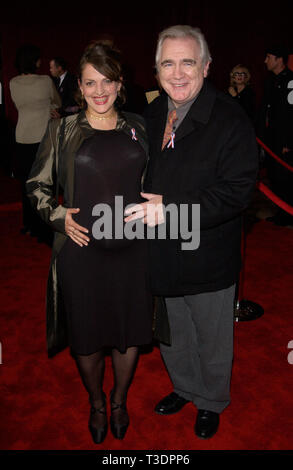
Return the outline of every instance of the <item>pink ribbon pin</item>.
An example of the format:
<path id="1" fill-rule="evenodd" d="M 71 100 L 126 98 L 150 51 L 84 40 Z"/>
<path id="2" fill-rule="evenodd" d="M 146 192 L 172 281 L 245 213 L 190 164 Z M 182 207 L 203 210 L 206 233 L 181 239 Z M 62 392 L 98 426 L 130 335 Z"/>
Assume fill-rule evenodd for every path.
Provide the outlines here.
<path id="1" fill-rule="evenodd" d="M 137 141 L 138 140 L 136 136 L 136 133 L 134 128 L 131 129 L 132 135 L 132 140 L 136 140 Z"/>
<path id="2" fill-rule="evenodd" d="M 168 149 L 171 145 L 172 148 L 174 148 L 174 146 L 175 134 L 176 133 L 172 132 L 170 138 L 170 140 L 167 146 Z"/>

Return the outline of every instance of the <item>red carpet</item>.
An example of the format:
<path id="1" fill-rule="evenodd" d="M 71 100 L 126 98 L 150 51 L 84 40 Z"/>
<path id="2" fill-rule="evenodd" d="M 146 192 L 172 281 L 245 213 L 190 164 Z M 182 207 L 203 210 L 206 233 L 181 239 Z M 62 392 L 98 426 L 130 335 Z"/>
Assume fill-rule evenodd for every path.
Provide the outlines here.
<path id="1" fill-rule="evenodd" d="M 280 228 L 264 221 L 256 223 L 247 238 L 244 297 L 262 305 L 266 314 L 254 321 L 235 323 L 235 353 L 232 384 L 232 403 L 222 415 L 218 434 L 208 441 L 199 440 L 193 433 L 196 410 L 190 403 L 177 415 L 166 417 L 156 415 L 153 411 L 156 402 L 172 389 L 157 347 L 141 355 L 134 381 L 129 394 L 129 409 L 131 425 L 123 442 L 115 440 L 110 432 L 101 446 L 93 445 L 87 427 L 89 408 L 87 396 L 81 383 L 74 363 L 67 350 L 52 359 L 47 359 L 45 341 L 45 290 L 50 251 L 46 245 L 37 243 L 36 239 L 18 234 L 21 223 L 19 204 L 1 206 L 1 320 L 0 338 L 2 354 L 0 368 L 1 381 L 0 390 L 0 448 L 8 450 L 98 450 L 103 449 L 184 450 L 292 450 L 292 413 L 293 365 L 288 362 L 288 344 L 293 338 L 292 312 L 293 308 L 292 288 L 293 282 L 293 231 L 289 228 Z M 105 381 L 105 390 L 108 395 L 112 385 L 112 374 L 108 357 Z"/>

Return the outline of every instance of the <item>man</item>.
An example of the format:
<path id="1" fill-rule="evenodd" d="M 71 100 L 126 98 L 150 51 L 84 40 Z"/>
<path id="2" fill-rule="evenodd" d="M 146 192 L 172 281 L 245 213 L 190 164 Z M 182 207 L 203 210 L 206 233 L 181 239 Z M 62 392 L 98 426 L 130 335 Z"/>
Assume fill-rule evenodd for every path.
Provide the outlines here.
<path id="1" fill-rule="evenodd" d="M 288 163 L 293 166 L 293 99 L 292 95 L 293 83 L 293 72 L 287 66 L 288 56 L 288 52 L 284 46 L 275 45 L 267 49 L 265 62 L 269 75 L 265 84 L 264 94 L 260 109 L 257 129 L 259 137 L 266 143 L 271 150 Z M 293 181 L 292 174 L 279 163 L 272 158 L 268 154 L 266 164 L 268 171 L 268 175 L 271 185 L 273 191 L 286 202 L 293 205 L 293 191 L 292 187 Z M 267 219 L 278 225 L 293 225 L 293 217 L 280 208 L 276 215 Z"/>
<path id="2" fill-rule="evenodd" d="M 80 110 L 75 100 L 75 95 L 78 85 L 76 77 L 68 72 L 66 63 L 64 59 L 60 57 L 56 57 L 50 61 L 50 72 L 53 78 L 53 80 L 62 100 L 62 107 L 57 110 L 59 111 L 53 111 L 52 117 L 57 118 L 77 113 Z"/>
<path id="3" fill-rule="evenodd" d="M 234 294 L 240 268 L 241 214 L 249 203 L 255 184 L 258 164 L 255 137 L 251 124 L 240 106 L 229 97 L 217 91 L 206 80 L 211 59 L 205 39 L 198 29 L 187 26 L 174 26 L 160 33 L 157 50 L 156 61 L 160 84 L 165 92 L 148 106 L 146 118 L 150 144 L 150 158 L 144 188 L 147 192 L 141 194 L 148 200 L 126 211 L 126 222 L 140 217 L 149 226 L 168 224 L 169 217 L 165 208 L 171 203 L 180 210 L 186 204 L 191 214 L 192 205 L 200 205 L 200 246 L 194 250 L 183 250 L 181 237 L 150 240 L 151 271 L 151 281 L 154 294 L 165 299 L 170 327 L 170 344 L 161 344 L 161 352 L 173 384 L 173 392 L 159 402 L 155 409 L 158 414 L 167 415 L 178 412 L 186 403 L 193 402 L 198 409 L 195 430 L 197 436 L 206 439 L 215 434 L 219 424 L 219 415 L 230 402 L 230 380 L 233 350 Z M 170 140 L 161 148 L 168 114 L 175 109 L 176 113 Z"/>

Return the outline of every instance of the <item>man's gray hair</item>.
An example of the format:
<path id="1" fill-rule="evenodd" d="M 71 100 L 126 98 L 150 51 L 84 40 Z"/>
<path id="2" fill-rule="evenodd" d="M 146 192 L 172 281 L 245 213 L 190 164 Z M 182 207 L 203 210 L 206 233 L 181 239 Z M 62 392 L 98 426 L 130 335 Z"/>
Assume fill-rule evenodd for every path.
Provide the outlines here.
<path id="1" fill-rule="evenodd" d="M 169 38 L 173 39 L 182 38 L 188 38 L 190 37 L 196 40 L 200 48 L 200 55 L 203 66 L 212 61 L 210 53 L 206 40 L 204 36 L 199 28 L 195 28 L 188 25 L 176 25 L 168 28 L 162 31 L 159 35 L 157 44 L 156 57 L 156 68 L 158 68 L 160 64 L 162 45 L 165 39 Z"/>

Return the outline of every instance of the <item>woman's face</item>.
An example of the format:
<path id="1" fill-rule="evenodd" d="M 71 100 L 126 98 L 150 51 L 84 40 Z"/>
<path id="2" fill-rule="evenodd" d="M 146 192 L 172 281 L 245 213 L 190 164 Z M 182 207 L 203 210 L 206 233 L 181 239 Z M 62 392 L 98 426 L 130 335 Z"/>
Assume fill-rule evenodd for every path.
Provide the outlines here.
<path id="1" fill-rule="evenodd" d="M 79 86 L 85 100 L 86 100 L 89 111 L 95 114 L 101 114 L 105 116 L 112 113 L 117 94 L 121 87 L 121 82 L 112 81 L 98 71 L 90 64 L 86 64 L 83 69 L 81 79 L 79 82 Z"/>
<path id="2" fill-rule="evenodd" d="M 247 75 L 245 71 L 246 70 L 240 69 L 236 69 L 233 73 L 233 79 L 235 83 L 235 84 L 240 85 L 245 84 L 247 79 Z"/>

